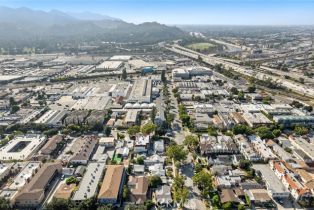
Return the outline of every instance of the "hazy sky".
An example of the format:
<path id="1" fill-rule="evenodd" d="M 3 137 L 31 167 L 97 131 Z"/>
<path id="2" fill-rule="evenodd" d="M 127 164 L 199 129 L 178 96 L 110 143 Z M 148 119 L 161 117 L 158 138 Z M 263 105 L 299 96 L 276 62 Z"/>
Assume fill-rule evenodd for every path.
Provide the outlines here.
<path id="1" fill-rule="evenodd" d="M 138 23 L 148 21 L 156 21 L 167 24 L 224 24 L 268 25 L 296 25 L 301 24 L 314 25 L 314 0 L 0 0 L 0 5 L 14 7 L 30 7 L 28 8 L 47 10 L 56 9 L 64 11 L 89 11 L 104 14 L 123 19 L 129 22 Z"/>

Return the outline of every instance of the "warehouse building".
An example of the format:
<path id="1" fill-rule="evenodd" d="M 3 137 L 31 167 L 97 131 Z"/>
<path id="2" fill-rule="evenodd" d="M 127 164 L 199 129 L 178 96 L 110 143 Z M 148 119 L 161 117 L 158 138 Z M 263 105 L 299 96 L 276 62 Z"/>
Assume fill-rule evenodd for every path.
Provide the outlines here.
<path id="1" fill-rule="evenodd" d="M 151 102 L 152 86 L 152 81 L 149 79 L 137 79 L 134 84 L 128 100 L 129 103 L 149 103 Z"/>

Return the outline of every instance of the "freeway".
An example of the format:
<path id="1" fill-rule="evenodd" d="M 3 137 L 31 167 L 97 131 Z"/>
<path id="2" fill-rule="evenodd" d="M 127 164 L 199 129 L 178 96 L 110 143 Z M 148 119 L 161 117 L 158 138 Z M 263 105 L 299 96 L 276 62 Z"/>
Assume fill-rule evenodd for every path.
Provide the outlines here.
<path id="1" fill-rule="evenodd" d="M 243 75 L 255 78 L 259 80 L 263 80 L 270 79 L 275 82 L 282 85 L 284 87 L 291 91 L 310 98 L 314 98 L 314 89 L 304 84 L 302 84 L 285 79 L 279 76 L 269 75 L 270 74 L 255 71 L 249 68 L 244 67 L 237 64 L 226 61 L 220 58 L 214 57 L 210 57 L 200 53 L 185 48 L 181 46 L 177 47 L 178 45 L 169 45 L 165 48 L 173 52 L 189 57 L 193 59 L 198 59 L 200 56 L 205 64 L 206 63 L 210 65 L 222 64 L 224 65 L 226 69 L 232 68 L 235 71 Z"/>

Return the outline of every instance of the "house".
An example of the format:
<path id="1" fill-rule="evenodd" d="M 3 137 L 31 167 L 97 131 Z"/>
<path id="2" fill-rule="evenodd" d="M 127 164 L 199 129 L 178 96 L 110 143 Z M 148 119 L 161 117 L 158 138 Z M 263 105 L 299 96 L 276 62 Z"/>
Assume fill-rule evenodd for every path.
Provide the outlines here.
<path id="1" fill-rule="evenodd" d="M 150 156 L 144 160 L 144 162 L 145 166 L 149 166 L 160 163 L 160 164 L 164 165 L 165 159 L 166 158 L 157 154 L 153 154 L 155 155 Z"/>
<path id="2" fill-rule="evenodd" d="M 133 172 L 136 174 L 144 174 L 145 170 L 145 166 L 144 165 L 140 165 L 136 164 L 134 165 L 133 166 Z"/>
<path id="3" fill-rule="evenodd" d="M 157 153 L 163 153 L 165 151 L 164 142 L 163 140 L 158 140 L 160 141 L 154 141 L 154 151 Z"/>
<path id="4" fill-rule="evenodd" d="M 18 192 L 16 196 L 14 198 L 14 204 L 19 208 L 36 208 L 40 206 L 40 205 L 43 201 L 46 195 L 49 185 L 59 173 L 61 173 L 62 168 L 61 163 L 45 163 L 39 170 L 30 181 L 30 182 L 23 186 L 22 190 Z"/>
<path id="5" fill-rule="evenodd" d="M 148 135 L 136 135 L 136 137 L 134 145 L 134 152 L 137 153 L 142 153 L 147 152 L 150 144 L 150 136 Z"/>
<path id="6" fill-rule="evenodd" d="M 133 202 L 137 204 L 143 204 L 147 199 L 147 197 L 149 182 L 146 176 L 130 176 L 127 185 L 130 190 L 130 198 L 131 202 Z"/>
<path id="7" fill-rule="evenodd" d="M 76 184 L 72 184 L 68 185 L 65 183 L 64 183 L 60 185 L 53 197 L 59 199 L 66 199 L 66 200 L 71 198 L 71 196 L 76 187 Z"/>
<path id="8" fill-rule="evenodd" d="M 165 176 L 166 172 L 163 166 L 163 164 L 155 164 L 150 166 L 149 165 L 148 169 L 153 177 L 155 175 L 160 176 Z"/>
<path id="9" fill-rule="evenodd" d="M 240 203 L 240 200 L 236 195 L 232 189 L 222 189 L 221 193 L 220 194 L 220 201 L 222 204 L 228 202 L 236 203 Z"/>
<path id="10" fill-rule="evenodd" d="M 123 189 L 124 181 L 125 183 L 126 173 L 123 165 L 109 165 L 108 164 L 106 173 L 102 183 L 98 196 L 98 202 L 102 204 L 111 204 L 115 206 L 119 206 L 120 204 Z"/>
<path id="11" fill-rule="evenodd" d="M 166 207 L 171 207 L 172 205 L 171 189 L 170 186 L 166 185 L 164 185 L 160 187 L 155 191 L 155 197 L 157 206 Z"/>
<path id="12" fill-rule="evenodd" d="M 271 205 L 273 201 L 272 200 L 267 191 L 267 190 L 260 188 L 256 189 L 250 189 L 246 191 L 246 192 L 250 199 L 251 203 L 255 205 L 256 206 L 266 206 Z"/>
<path id="13" fill-rule="evenodd" d="M 101 137 L 99 140 L 99 145 L 102 145 L 106 147 L 106 148 L 109 147 L 114 147 L 115 145 L 116 140 L 115 139 L 114 137 Z"/>

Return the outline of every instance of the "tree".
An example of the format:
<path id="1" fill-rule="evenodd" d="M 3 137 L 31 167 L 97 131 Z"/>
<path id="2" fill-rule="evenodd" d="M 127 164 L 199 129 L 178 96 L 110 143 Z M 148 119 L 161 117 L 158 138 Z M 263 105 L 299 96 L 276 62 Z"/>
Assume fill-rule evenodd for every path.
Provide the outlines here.
<path id="1" fill-rule="evenodd" d="M 189 135 L 185 137 L 184 144 L 190 148 L 191 150 L 195 151 L 199 144 L 199 141 L 197 136 L 193 135 Z"/>
<path id="2" fill-rule="evenodd" d="M 208 134 L 211 136 L 218 136 L 217 129 L 211 125 L 209 125 L 208 128 Z"/>
<path id="3" fill-rule="evenodd" d="M 146 123 L 148 124 L 143 125 L 141 129 L 141 131 L 142 133 L 147 135 L 152 133 L 156 130 L 157 126 L 155 124 L 151 123 Z"/>
<path id="4" fill-rule="evenodd" d="M 203 166 L 199 163 L 197 162 L 194 167 L 195 173 L 199 173 L 203 168 Z"/>
<path id="5" fill-rule="evenodd" d="M 255 129 L 255 130 L 261 139 L 272 139 L 274 138 L 274 134 L 273 134 L 271 129 L 269 127 L 263 126 L 261 126 Z"/>
<path id="6" fill-rule="evenodd" d="M 129 196 L 130 191 L 127 185 L 124 185 L 123 187 L 123 191 L 122 196 L 124 200 L 126 200 L 130 197 Z"/>
<path id="7" fill-rule="evenodd" d="M 225 210 L 227 210 L 231 209 L 233 204 L 231 204 L 233 203 L 229 201 L 227 202 L 226 202 L 222 204 L 222 208 Z"/>
<path id="8" fill-rule="evenodd" d="M 187 158 L 187 154 L 188 154 L 186 150 L 185 150 L 183 145 L 173 145 L 169 146 L 166 152 L 168 157 L 172 159 L 173 158 L 175 162 L 178 161 L 180 162 L 186 159 Z"/>
<path id="9" fill-rule="evenodd" d="M 140 132 L 140 126 L 136 125 L 129 127 L 127 131 L 127 133 L 131 136 L 133 136 Z"/>
<path id="10" fill-rule="evenodd" d="M 179 188 L 175 190 L 174 196 L 176 201 L 179 202 L 181 209 L 184 205 L 184 204 L 186 201 L 189 195 L 189 191 L 187 187 L 185 186 L 181 187 L 183 188 Z"/>
<path id="11" fill-rule="evenodd" d="M 280 129 L 276 129 L 272 131 L 272 132 L 275 137 L 279 137 L 281 134 L 281 130 Z"/>
<path id="12" fill-rule="evenodd" d="M 236 87 L 232 87 L 230 90 L 230 91 L 233 95 L 237 95 L 239 91 L 238 90 Z"/>
<path id="13" fill-rule="evenodd" d="M 313 107 L 311 106 L 304 106 L 304 110 L 306 110 L 308 112 L 312 112 L 313 111 Z"/>
<path id="14" fill-rule="evenodd" d="M 172 187 L 174 192 L 174 199 L 178 202 L 180 203 L 180 207 L 183 207 L 184 203 L 185 203 L 187 198 L 189 194 L 189 192 L 187 188 L 185 186 L 185 181 L 183 177 L 184 176 L 178 175 L 173 179 L 173 183 Z"/>
<path id="15" fill-rule="evenodd" d="M 151 121 L 154 122 L 156 117 L 156 113 L 157 113 L 156 107 L 153 107 L 153 108 L 150 114 Z"/>
<path id="16" fill-rule="evenodd" d="M 215 194 L 212 199 L 212 202 L 213 206 L 218 207 L 220 204 L 220 199 L 218 195 L 216 194 Z"/>
<path id="17" fill-rule="evenodd" d="M 0 197 L 0 210 L 11 210 L 12 208 L 9 200 L 3 197 Z"/>
<path id="18" fill-rule="evenodd" d="M 45 205 L 44 210 L 70 210 L 69 206 L 69 202 L 65 199 L 61 199 L 53 198 L 51 202 Z"/>
<path id="19" fill-rule="evenodd" d="M 70 176 L 70 177 L 66 179 L 66 184 L 69 185 L 75 183 L 77 183 L 77 179 L 73 176 Z"/>
<path id="20" fill-rule="evenodd" d="M 162 180 L 161 179 L 158 175 L 153 175 L 155 176 L 151 176 L 147 179 L 149 179 L 149 184 L 152 188 L 156 188 L 160 185 L 162 184 Z"/>
<path id="21" fill-rule="evenodd" d="M 192 179 L 194 184 L 197 185 L 200 190 L 201 190 L 202 194 L 203 197 L 207 197 L 209 194 L 209 192 L 212 188 L 213 190 L 212 181 L 212 177 L 209 173 L 204 170 L 201 171 L 193 176 Z"/>
<path id="22" fill-rule="evenodd" d="M 13 114 L 20 110 L 20 107 L 17 105 L 13 105 L 11 108 L 11 112 L 10 110 L 11 114 Z"/>
<path id="23" fill-rule="evenodd" d="M 294 128 L 294 132 L 298 135 L 304 135 L 308 134 L 309 131 L 308 128 L 305 127 L 300 125 L 301 126 L 297 126 Z"/>
<path id="24" fill-rule="evenodd" d="M 17 103 L 13 97 L 10 97 L 9 100 L 10 107 L 15 106 L 13 105 L 17 105 Z"/>
<path id="25" fill-rule="evenodd" d="M 243 91 L 239 91 L 238 96 L 239 101 L 240 100 L 244 100 L 245 98 L 244 92 Z"/>
<path id="26" fill-rule="evenodd" d="M 136 161 L 138 163 L 136 164 L 143 165 L 144 165 L 144 158 L 140 156 L 139 156 Z"/>
<path id="27" fill-rule="evenodd" d="M 166 74 L 165 76 L 166 72 L 167 71 L 163 70 L 161 72 L 161 80 L 164 84 L 166 81 Z"/>
<path id="28" fill-rule="evenodd" d="M 125 67 L 122 71 L 122 79 L 125 80 L 127 79 L 127 73 Z"/>
<path id="29" fill-rule="evenodd" d="M 253 132 L 251 128 L 245 125 L 240 124 L 236 124 L 233 128 L 233 132 L 235 135 L 240 134 L 242 134 L 251 135 Z"/>
<path id="30" fill-rule="evenodd" d="M 240 160 L 239 165 L 240 168 L 247 171 L 249 170 L 252 164 L 249 160 Z"/>
<path id="31" fill-rule="evenodd" d="M 238 210 L 245 210 L 245 208 L 246 210 L 245 205 L 241 204 L 240 203 L 237 207 Z"/>
<path id="32" fill-rule="evenodd" d="M 256 88 L 254 84 L 250 84 L 248 87 L 248 92 L 250 93 L 254 93 L 256 90 Z"/>

